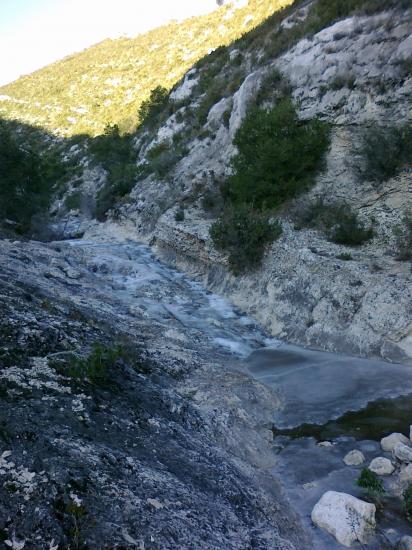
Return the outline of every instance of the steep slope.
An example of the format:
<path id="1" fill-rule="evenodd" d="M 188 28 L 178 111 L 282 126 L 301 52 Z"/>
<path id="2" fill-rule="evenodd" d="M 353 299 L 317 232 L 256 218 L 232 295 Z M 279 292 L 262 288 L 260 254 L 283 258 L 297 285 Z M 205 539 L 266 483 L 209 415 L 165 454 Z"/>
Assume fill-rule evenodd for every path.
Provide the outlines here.
<path id="1" fill-rule="evenodd" d="M 94 135 L 102 133 L 107 124 L 119 124 L 124 131 L 136 128 L 138 108 L 151 90 L 160 85 L 170 89 L 196 61 L 216 48 L 230 43 L 255 27 L 275 11 L 291 3 L 291 0 L 253 0 L 245 3 L 228 3 L 210 14 L 180 22 L 174 22 L 134 38 L 122 38 L 114 40 L 106 40 L 80 53 L 75 54 L 0 88 L 0 117 L 20 120 L 28 124 L 45 128 L 61 135 L 87 134 Z"/>

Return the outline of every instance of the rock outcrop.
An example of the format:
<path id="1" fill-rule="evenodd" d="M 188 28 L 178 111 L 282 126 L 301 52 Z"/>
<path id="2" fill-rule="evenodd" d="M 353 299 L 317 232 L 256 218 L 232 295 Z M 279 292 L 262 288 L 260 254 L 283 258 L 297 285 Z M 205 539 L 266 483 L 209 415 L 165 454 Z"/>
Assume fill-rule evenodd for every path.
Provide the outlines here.
<path id="1" fill-rule="evenodd" d="M 210 109 L 204 129 L 207 138 L 193 137 L 187 146 L 188 152 L 164 179 L 153 176 L 139 182 L 131 194 L 131 200 L 117 212 L 119 224 L 134 224 L 131 236 L 151 243 L 162 258 L 197 277 L 210 289 L 226 296 L 270 330 L 274 336 L 296 343 L 324 349 L 412 364 L 411 275 L 408 263 L 396 261 L 394 230 L 401 224 L 403 213 L 412 208 L 412 174 L 407 166 L 396 176 L 378 186 L 368 181 L 360 182 L 358 172 L 360 137 L 365 128 L 376 123 L 384 126 L 412 122 L 412 78 L 403 68 L 412 54 L 410 35 L 412 12 L 407 10 L 360 17 L 350 17 L 337 22 L 308 39 L 304 38 L 282 55 L 257 68 L 248 57 L 244 60 L 245 79 L 233 96 L 224 97 Z M 278 69 L 289 82 L 302 119 L 316 116 L 330 122 L 332 127 L 332 142 L 326 169 L 319 177 L 316 185 L 300 202 L 323 198 L 326 202 L 345 201 L 357 212 L 361 220 L 374 220 L 375 238 L 368 244 L 352 249 L 329 242 L 321 232 L 307 229 L 296 230 L 291 204 L 282 213 L 283 237 L 270 248 L 260 269 L 251 274 L 235 278 L 228 271 L 226 259 L 214 249 L 209 236 L 213 215 L 204 209 L 202 201 L 208 192 L 217 192 L 219 183 L 230 173 L 230 160 L 234 153 L 233 138 L 266 77 Z M 175 113 L 158 130 L 153 144 L 189 129 L 187 122 L 178 122 Z M 195 108 L 200 100 L 185 80 L 174 92 Z M 175 214 L 182 206 L 185 211 L 184 221 L 177 221 Z M 151 145 L 140 146 L 140 162 Z M 193 69 L 190 79 L 199 77 L 199 70 Z M 225 125 L 222 115 L 228 111 L 230 115 Z"/>

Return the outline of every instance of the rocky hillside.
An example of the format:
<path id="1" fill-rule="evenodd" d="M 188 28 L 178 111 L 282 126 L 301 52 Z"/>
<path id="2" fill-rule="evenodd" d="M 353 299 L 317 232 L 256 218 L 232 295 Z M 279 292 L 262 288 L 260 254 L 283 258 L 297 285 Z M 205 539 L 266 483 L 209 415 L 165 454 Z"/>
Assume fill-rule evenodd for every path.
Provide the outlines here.
<path id="1" fill-rule="evenodd" d="M 306 345 L 405 362 L 412 358 L 411 328 L 410 210 L 412 206 L 410 150 L 403 153 L 402 160 L 389 171 L 375 165 L 389 165 L 394 156 L 400 161 L 401 153 L 394 136 L 398 128 L 410 133 L 411 105 L 412 14 L 407 3 L 373 2 L 326 3 L 321 1 L 298 4 L 270 18 L 264 25 L 231 46 L 212 55 L 190 70 L 168 99 L 175 111 L 169 116 L 167 109 L 135 136 L 134 143 L 139 166 L 145 169 L 132 191 L 117 204 L 105 225 L 130 230 L 130 236 L 150 242 L 163 257 L 202 279 L 206 286 L 227 296 L 271 330 L 275 336 Z M 270 110 L 285 94 L 292 98 L 301 121 L 317 119 L 330 124 L 330 145 L 325 164 L 310 191 L 288 199 L 272 213 L 280 220 L 284 234 L 268 248 L 261 267 L 236 277 L 229 272 L 226 255 L 217 251 L 210 237 L 209 230 L 222 208 L 220 190 L 233 168 L 230 161 L 236 151 L 233 142 L 249 110 L 257 104 Z M 349 208 L 345 219 L 338 208 Z"/>
<path id="2" fill-rule="evenodd" d="M 161 307 L 172 295 L 189 303 L 206 299 L 181 277 L 173 282 L 173 274 L 156 264 L 149 251 L 137 245 L 112 247 L 93 243 L 72 246 L 66 242 L 51 245 L 0 239 L 0 382 L 0 547 L 23 549 L 74 549 L 190 548 L 209 549 L 268 548 L 297 549 L 307 537 L 267 469 L 275 460 L 269 448 L 271 419 L 280 402 L 273 392 L 240 372 L 238 359 L 214 343 L 206 327 L 182 327 L 181 317 Z"/>
<path id="3" fill-rule="evenodd" d="M 110 39 L 19 79 L 13 83 L 0 88 L 0 116 L 9 119 L 17 119 L 33 126 L 39 126 L 59 135 L 71 136 L 77 134 L 97 135 L 102 133 L 107 124 L 117 124 L 127 132 L 136 127 L 138 121 L 137 114 L 142 101 L 148 97 L 151 90 L 160 85 L 170 90 L 194 63 L 218 47 L 229 44 L 258 25 L 275 11 L 291 3 L 291 0 L 252 0 L 248 2 L 229 2 L 212 13 L 180 22 L 174 22 L 134 38 Z"/>

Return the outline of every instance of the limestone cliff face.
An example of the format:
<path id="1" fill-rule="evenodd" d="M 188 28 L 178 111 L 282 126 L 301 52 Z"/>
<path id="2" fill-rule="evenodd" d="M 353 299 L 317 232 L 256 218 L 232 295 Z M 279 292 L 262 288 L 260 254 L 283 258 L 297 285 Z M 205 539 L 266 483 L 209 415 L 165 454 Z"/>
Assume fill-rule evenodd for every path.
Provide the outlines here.
<path id="1" fill-rule="evenodd" d="M 210 109 L 204 129 L 206 137 L 194 137 L 188 144 L 188 154 L 162 179 L 151 176 L 136 185 L 129 203 L 118 209 L 116 223 L 132 229 L 129 233 L 152 244 L 161 255 L 180 267 L 201 278 L 207 287 L 228 296 L 240 307 L 270 329 L 275 336 L 306 345 L 363 356 L 376 356 L 395 361 L 412 361 L 412 289 L 410 264 L 395 261 L 393 229 L 400 223 L 405 211 L 412 208 L 412 175 L 408 166 L 395 177 L 378 187 L 370 182 L 359 182 L 356 170 L 360 131 L 374 122 L 390 125 L 412 122 L 412 77 L 402 69 L 412 54 L 412 10 L 394 13 L 390 11 L 371 16 L 346 18 L 310 38 L 301 40 L 281 56 L 259 65 L 254 62 L 263 52 L 255 52 L 255 60 L 247 53 L 242 63 L 247 76 L 234 94 L 219 101 Z M 369 244 L 353 249 L 331 243 L 320 232 L 304 229 L 296 231 L 291 214 L 294 204 L 288 206 L 282 216 L 284 236 L 269 249 L 261 269 L 252 274 L 236 278 L 229 274 L 225 258 L 215 251 L 208 234 L 213 218 L 202 206 L 202 197 L 230 172 L 230 159 L 234 153 L 233 138 L 264 79 L 275 69 L 279 70 L 292 85 L 292 94 L 302 118 L 321 117 L 332 124 L 332 142 L 325 171 L 319 176 L 316 186 L 300 202 L 319 196 L 327 202 L 345 200 L 358 212 L 361 219 L 375 219 L 376 236 Z M 189 123 L 176 112 L 158 130 L 154 137 L 136 140 L 142 162 L 148 151 L 157 144 L 172 141 L 173 135 L 185 129 Z M 200 102 L 194 92 L 199 70 L 193 69 L 174 92 L 175 97 L 193 106 Z M 296 25 L 306 16 L 307 8 L 300 10 L 280 24 Z M 183 204 L 186 217 L 182 223 L 175 220 L 175 213 Z M 336 257 L 349 250 L 352 260 L 344 261 Z M 234 46 L 230 52 L 231 60 L 238 53 Z"/>

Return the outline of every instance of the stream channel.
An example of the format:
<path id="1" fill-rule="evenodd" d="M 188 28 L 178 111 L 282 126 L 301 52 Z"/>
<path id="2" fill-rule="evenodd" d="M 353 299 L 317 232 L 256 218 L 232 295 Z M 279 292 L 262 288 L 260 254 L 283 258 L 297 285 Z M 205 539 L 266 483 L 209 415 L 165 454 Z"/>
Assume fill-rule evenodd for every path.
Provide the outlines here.
<path id="1" fill-rule="evenodd" d="M 224 349 L 233 365 L 275 390 L 283 406 L 273 416 L 273 450 L 277 458 L 274 474 L 313 538 L 316 550 L 342 548 L 335 539 L 314 526 L 310 519 L 311 510 L 325 491 L 332 490 L 345 492 L 364 499 L 362 491 L 355 483 L 363 466 L 346 466 L 342 459 L 349 450 L 360 449 L 366 457 L 365 466 L 376 456 L 390 456 L 380 450 L 379 439 L 395 431 L 408 435 L 412 417 L 412 368 L 405 366 L 306 349 L 273 339 L 254 321 L 241 313 L 225 299 L 204 290 L 200 284 L 158 260 L 148 247 L 134 242 L 96 242 L 79 239 L 64 243 L 76 249 L 76 254 L 96 276 L 105 293 L 119 302 L 138 309 L 148 318 L 164 324 L 167 329 L 177 326 L 182 330 L 199 335 L 212 347 Z M 403 534 L 411 534 L 412 530 L 402 517 L 400 500 L 387 495 L 383 499 L 384 507 L 377 517 L 379 530 L 390 547 Z M 394 475 L 382 479 L 391 496 Z M 367 548 L 382 548 L 381 542 L 373 539 Z M 331 442 L 330 446 L 318 445 L 325 441 Z"/>

